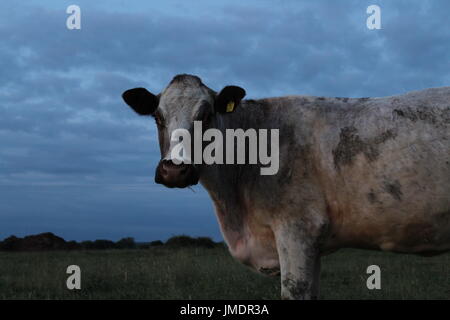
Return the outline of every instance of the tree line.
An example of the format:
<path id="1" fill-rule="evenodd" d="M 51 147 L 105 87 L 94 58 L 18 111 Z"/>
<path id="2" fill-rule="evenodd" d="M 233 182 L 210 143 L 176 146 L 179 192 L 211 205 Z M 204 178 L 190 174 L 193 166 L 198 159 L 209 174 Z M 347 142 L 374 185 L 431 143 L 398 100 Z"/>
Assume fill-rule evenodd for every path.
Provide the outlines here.
<path id="1" fill-rule="evenodd" d="M 137 243 L 133 237 L 125 237 L 116 242 L 109 240 L 102 239 L 83 241 L 79 242 L 73 241 L 67 241 L 60 237 L 49 232 L 27 236 L 20 238 L 13 235 L 0 242 L 0 251 L 37 251 L 60 250 L 96 250 L 119 249 L 148 249 L 152 247 L 162 246 L 171 247 L 196 247 L 213 248 L 224 244 L 220 242 L 218 243 L 207 237 L 198 237 L 196 238 L 185 235 L 180 235 L 171 237 L 165 243 L 159 240 L 142 243 Z"/>

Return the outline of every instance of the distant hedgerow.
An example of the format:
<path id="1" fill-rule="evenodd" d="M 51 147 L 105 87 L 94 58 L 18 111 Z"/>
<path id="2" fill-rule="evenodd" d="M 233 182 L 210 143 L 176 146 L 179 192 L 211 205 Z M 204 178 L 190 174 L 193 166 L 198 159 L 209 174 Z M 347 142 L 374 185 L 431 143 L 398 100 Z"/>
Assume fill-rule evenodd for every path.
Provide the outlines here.
<path id="1" fill-rule="evenodd" d="M 165 245 L 175 247 L 194 247 L 213 248 L 217 245 L 211 238 L 207 237 L 201 237 L 195 238 L 185 235 L 177 235 L 179 236 L 174 236 L 170 238 L 166 241 Z"/>

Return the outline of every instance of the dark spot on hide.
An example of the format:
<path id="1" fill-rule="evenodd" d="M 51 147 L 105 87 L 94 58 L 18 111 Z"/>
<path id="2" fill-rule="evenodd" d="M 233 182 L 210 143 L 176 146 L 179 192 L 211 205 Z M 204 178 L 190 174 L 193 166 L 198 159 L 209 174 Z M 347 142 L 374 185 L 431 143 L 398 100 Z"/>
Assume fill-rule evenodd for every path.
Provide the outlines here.
<path id="1" fill-rule="evenodd" d="M 367 195 L 368 199 L 371 204 L 374 204 L 378 202 L 377 196 L 373 190 L 371 189 L 369 193 Z"/>
<path id="2" fill-rule="evenodd" d="M 401 117 L 409 120 L 415 123 L 416 122 L 421 121 L 430 124 L 435 125 L 439 125 L 450 124 L 450 107 L 446 109 L 441 109 L 430 107 L 424 106 L 420 106 L 416 108 L 407 107 L 400 109 L 394 109 L 393 112 L 394 116 Z"/>
<path id="3" fill-rule="evenodd" d="M 337 146 L 333 151 L 334 163 L 336 168 L 339 170 L 342 165 L 351 165 L 356 156 L 361 153 L 365 155 L 369 162 L 375 161 L 379 157 L 378 145 L 383 143 L 388 140 L 396 138 L 396 133 L 392 130 L 387 130 L 380 135 L 370 139 L 363 140 L 359 137 L 357 129 L 353 127 L 345 127 L 341 129 L 340 140 Z"/>
<path id="4" fill-rule="evenodd" d="M 383 186 L 383 190 L 384 190 L 388 193 L 395 199 L 399 201 L 403 200 L 402 199 L 403 194 L 401 190 L 401 183 L 400 185 L 399 181 L 396 180 L 393 182 L 385 181 Z"/>

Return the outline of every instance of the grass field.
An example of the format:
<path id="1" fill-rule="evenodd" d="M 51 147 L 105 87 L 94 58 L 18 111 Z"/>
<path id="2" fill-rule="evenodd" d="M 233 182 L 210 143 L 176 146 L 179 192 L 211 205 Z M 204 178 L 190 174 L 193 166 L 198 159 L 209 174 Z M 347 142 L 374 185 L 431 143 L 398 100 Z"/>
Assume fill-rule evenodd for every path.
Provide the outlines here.
<path id="1" fill-rule="evenodd" d="M 268 278 L 255 273 L 232 259 L 225 248 L 221 247 L 212 249 L 200 248 L 185 248 L 175 249 L 162 246 L 143 250 L 80 251 L 56 252 L 22 252 L 12 253 L 0 252 L 0 299 L 279 299 L 280 286 L 278 278 Z M 343 250 L 323 258 L 321 280 L 321 299 L 450 299 L 450 254 L 428 258 L 414 256 L 355 250 Z M 82 271 L 81 290 L 69 291 L 66 287 L 66 267 L 72 264 L 79 265 Z M 366 286 L 366 267 L 373 264 L 381 267 L 381 290 L 368 290 Z"/>

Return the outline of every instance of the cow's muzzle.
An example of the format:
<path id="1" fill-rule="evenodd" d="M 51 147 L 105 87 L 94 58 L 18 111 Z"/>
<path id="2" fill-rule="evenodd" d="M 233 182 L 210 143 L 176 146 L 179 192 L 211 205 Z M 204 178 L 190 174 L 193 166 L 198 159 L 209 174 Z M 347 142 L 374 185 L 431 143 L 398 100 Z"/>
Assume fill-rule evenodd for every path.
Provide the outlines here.
<path id="1" fill-rule="evenodd" d="M 193 165 L 189 164 L 180 164 L 176 165 L 170 160 L 161 160 L 156 169 L 155 180 L 156 183 L 165 185 L 166 187 L 173 188 L 184 188 L 193 185 L 197 184 L 199 179 L 199 175 L 196 169 Z"/>

